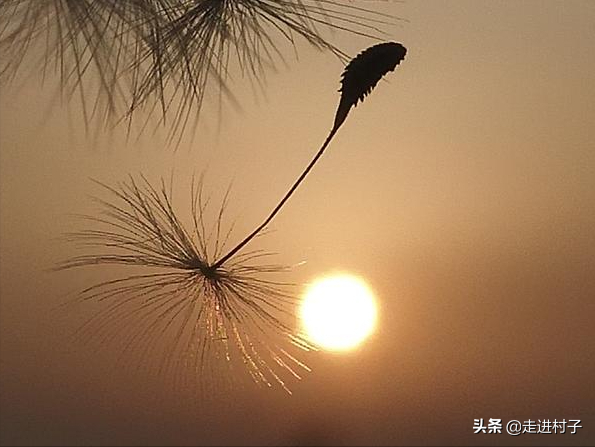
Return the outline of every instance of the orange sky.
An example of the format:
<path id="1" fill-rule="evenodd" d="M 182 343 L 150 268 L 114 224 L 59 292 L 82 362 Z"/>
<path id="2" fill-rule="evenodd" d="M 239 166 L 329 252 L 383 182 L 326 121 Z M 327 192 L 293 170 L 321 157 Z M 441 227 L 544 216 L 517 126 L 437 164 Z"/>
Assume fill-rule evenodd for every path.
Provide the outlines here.
<path id="1" fill-rule="evenodd" d="M 594 388 L 595 192 L 595 1 L 470 1 L 394 2 L 383 9 L 410 22 L 388 27 L 389 37 L 409 48 L 405 61 L 351 115 L 312 174 L 271 225 L 273 232 L 255 244 L 279 253 L 278 261 L 297 265 L 291 279 L 301 285 L 328 271 L 350 271 L 366 278 L 379 297 L 380 317 L 377 333 L 356 352 L 348 354 L 308 353 L 302 357 L 314 370 L 292 386 L 293 397 L 276 390 L 246 388 L 222 393 L 214 403 L 193 405 L 184 392 L 161 389 L 150 370 L 114 373 L 114 352 L 96 353 L 72 343 L 66 334 L 89 314 L 65 315 L 53 310 L 68 294 L 96 279 L 98 272 L 50 272 L 54 264 L 75 252 L 59 236 L 77 226 L 69 214 L 94 212 L 89 196 L 98 192 L 89 177 L 110 184 L 140 172 L 155 180 L 174 171 L 180 207 L 185 207 L 190 175 L 207 170 L 207 186 L 217 195 L 233 181 L 230 216 L 237 219 L 237 239 L 263 220 L 317 150 L 332 125 L 342 64 L 331 56 L 299 44 L 299 58 L 269 73 L 265 95 L 253 94 L 246 79 L 231 83 L 243 110 L 226 105 L 218 133 L 215 100 L 205 102 L 204 119 L 193 141 L 186 138 L 175 152 L 160 135 L 125 144 L 120 130 L 95 142 L 81 130 L 80 111 L 51 102 L 55 91 L 33 76 L 18 89 L 3 84 L 0 98 L 1 272 L 1 443 L 173 444 L 245 443 L 412 444 L 593 444 L 595 440 Z M 473 418 L 532 419 L 583 419 L 578 435 L 473 435 Z M 331 37 L 352 55 L 371 44 L 370 40 L 341 34 Z"/>

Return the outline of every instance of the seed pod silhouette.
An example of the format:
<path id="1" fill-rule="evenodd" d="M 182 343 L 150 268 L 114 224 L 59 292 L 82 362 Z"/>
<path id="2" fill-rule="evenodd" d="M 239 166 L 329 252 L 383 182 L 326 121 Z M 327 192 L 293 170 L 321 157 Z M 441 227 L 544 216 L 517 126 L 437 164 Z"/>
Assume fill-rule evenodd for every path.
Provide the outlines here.
<path id="1" fill-rule="evenodd" d="M 397 65 L 404 59 L 407 50 L 403 45 L 393 42 L 386 42 L 371 47 L 365 50 L 349 62 L 342 75 L 341 86 L 340 91 L 342 94 L 335 118 L 333 129 L 335 131 L 340 127 L 345 120 L 351 108 L 364 99 L 373 89 L 384 75 L 390 71 L 394 71 Z"/>
<path id="2" fill-rule="evenodd" d="M 326 139 L 314 157 L 283 198 L 272 211 L 265 221 L 229 252 L 215 263 L 213 267 L 218 268 L 233 256 L 266 227 L 296 190 L 323 154 L 347 116 L 351 107 L 357 105 L 357 101 L 362 101 L 372 90 L 383 76 L 390 71 L 394 71 L 396 67 L 404 58 L 407 50 L 402 44 L 394 42 L 386 42 L 370 47 L 351 60 L 342 74 L 342 88 L 338 91 L 342 93 L 335 119 L 334 125 Z"/>
<path id="3" fill-rule="evenodd" d="M 144 120 L 152 117 L 167 130 L 168 141 L 177 144 L 185 131 L 196 128 L 204 100 L 218 98 L 239 106 L 232 79 L 237 70 L 261 88 L 265 86 L 267 72 L 284 59 L 285 50 L 292 49 L 297 52 L 299 39 L 318 49 L 333 54 L 341 60 L 347 60 L 347 54 L 331 39 L 324 36 L 322 28 L 380 40 L 385 26 L 394 24 L 399 18 L 375 10 L 369 3 L 379 3 L 386 0 L 286 0 L 280 1 L 262 0 L 0 0 L 0 86 L 19 78 L 20 71 L 35 67 L 41 73 L 55 73 L 61 82 L 59 87 L 69 101 L 80 96 L 84 122 L 88 127 L 95 118 L 112 125 L 124 123 L 130 126 L 140 113 L 139 133 L 154 127 Z"/>
<path id="4" fill-rule="evenodd" d="M 162 357 L 159 372 L 187 388 L 196 373 L 214 380 L 230 378 L 238 366 L 244 367 L 255 382 L 270 386 L 277 384 L 288 391 L 284 376 L 300 377 L 298 372 L 310 369 L 294 356 L 289 350 L 309 350 L 315 348 L 290 322 L 299 299 L 284 281 L 266 276 L 287 272 L 283 266 L 261 262 L 267 253 L 257 250 L 239 253 L 250 241 L 262 232 L 294 193 L 323 154 L 352 107 L 365 97 L 386 73 L 394 70 L 405 55 L 406 49 L 399 43 L 385 43 L 366 49 L 347 65 L 342 77 L 341 99 L 333 128 L 314 157 L 266 219 L 247 236 L 224 255 L 222 250 L 230 235 L 221 226 L 227 195 L 211 228 L 204 222 L 209 200 L 202 197 L 202 180 L 191 188 L 193 227 L 185 227 L 172 206 L 172 193 L 162 179 L 161 188 L 155 188 L 143 176 L 139 181 L 133 178 L 114 187 L 103 185 L 112 199 L 97 199 L 103 208 L 102 216 L 86 218 L 102 228 L 89 228 L 70 234 L 69 238 L 83 244 L 91 252 L 70 258 L 60 265 L 62 269 L 104 264 L 124 266 L 149 267 L 154 270 L 104 281 L 82 290 L 77 301 L 105 302 L 107 306 L 80 329 L 79 336 L 104 343 L 118 337 L 123 345 L 121 358 L 142 361 L 152 356 Z M 225 367 L 229 374 L 221 374 L 220 367 Z"/>

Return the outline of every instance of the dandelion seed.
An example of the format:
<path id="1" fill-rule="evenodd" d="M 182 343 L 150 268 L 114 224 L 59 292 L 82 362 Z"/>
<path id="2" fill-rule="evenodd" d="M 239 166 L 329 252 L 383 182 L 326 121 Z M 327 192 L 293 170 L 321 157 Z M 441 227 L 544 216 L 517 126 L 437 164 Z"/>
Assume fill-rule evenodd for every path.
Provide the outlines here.
<path id="1" fill-rule="evenodd" d="M 218 93 L 220 102 L 225 97 L 235 102 L 233 91 L 228 84 L 230 75 L 236 67 L 251 80 L 262 85 L 266 71 L 285 58 L 281 44 L 284 40 L 296 51 L 296 43 L 301 39 L 321 50 L 328 51 L 341 58 L 347 57 L 333 42 L 322 35 L 325 28 L 379 40 L 384 36 L 383 29 L 397 19 L 364 6 L 378 0 L 339 1 L 325 0 L 186 0 L 2 0 L 0 7 L 0 81 L 13 79 L 21 70 L 27 55 L 39 56 L 34 65 L 36 72 L 58 72 L 63 93 L 69 99 L 76 94 L 82 103 L 85 125 L 97 116 L 109 124 L 123 119 L 131 129 L 133 116 L 142 110 L 144 118 L 140 125 L 141 131 L 148 126 L 154 116 L 167 128 L 171 141 L 179 141 L 187 128 L 196 126 L 203 101 L 209 92 Z"/>
<path id="2" fill-rule="evenodd" d="M 371 47 L 365 50 L 352 60 L 348 64 L 343 73 L 341 82 L 342 86 L 340 90 L 342 94 L 335 118 L 333 130 L 337 130 L 345 120 L 351 108 L 356 106 L 359 101 L 363 101 L 365 97 L 373 90 L 382 77 L 390 71 L 394 71 L 396 67 L 404 58 L 406 54 L 406 48 L 399 43 L 391 42 L 386 42 Z"/>
<path id="3" fill-rule="evenodd" d="M 218 261 L 215 266 L 221 265 L 243 248 L 248 242 L 262 231 L 272 220 L 303 181 L 325 151 L 334 136 L 345 120 L 352 106 L 356 105 L 359 100 L 363 101 L 366 95 L 370 93 L 382 77 L 387 73 L 394 70 L 399 63 L 404 59 L 407 50 L 400 43 L 388 42 L 370 47 L 361 53 L 348 64 L 343 74 L 341 90 L 342 94 L 332 129 L 323 144 L 309 164 L 263 223 L 259 226 L 242 241 Z"/>
<path id="4" fill-rule="evenodd" d="M 286 381 L 289 376 L 300 378 L 300 371 L 309 370 L 291 351 L 312 349 L 293 327 L 297 300 L 290 285 L 274 278 L 287 271 L 286 267 L 264 262 L 272 254 L 260 251 L 250 251 L 229 259 L 224 265 L 214 265 L 229 236 L 229 231 L 224 232 L 221 222 L 227 200 L 226 196 L 215 223 L 209 227 L 205 221 L 208 204 L 202 193 L 202 182 L 193 184 L 192 201 L 193 224 L 190 230 L 177 217 L 170 195 L 163 181 L 160 189 L 154 188 L 144 177 L 139 180 L 132 178 L 116 187 L 102 186 L 109 194 L 110 199 L 97 199 L 103 210 L 100 217 L 85 218 L 96 228 L 70 234 L 69 238 L 91 253 L 71 258 L 58 267 L 64 269 L 108 264 L 144 268 L 144 272 L 106 281 L 83 290 L 76 302 L 100 302 L 103 308 L 76 333 L 81 339 L 99 346 L 115 344 L 121 346 L 121 360 L 151 370 L 152 359 L 162 359 L 156 372 L 176 386 L 212 388 L 239 379 L 238 369 L 244 370 L 256 382 L 270 386 L 277 384 L 289 391 Z"/>
<path id="5" fill-rule="evenodd" d="M 70 238 L 95 252 L 72 258 L 64 263 L 60 268 L 70 268 L 102 264 L 112 264 L 157 269 L 154 273 L 137 274 L 101 283 L 83 291 L 80 300 L 106 302 L 105 309 L 80 330 L 83 336 L 95 338 L 102 342 L 120 340 L 126 358 L 138 357 L 138 364 L 144 364 L 156 352 L 163 360 L 160 371 L 170 377 L 178 377 L 189 368 L 197 375 L 211 378 L 232 376 L 218 371 L 222 363 L 229 367 L 243 365 L 255 381 L 269 385 L 278 384 L 288 389 L 279 370 L 299 378 L 299 369 L 308 369 L 284 346 L 291 346 L 307 350 L 312 348 L 305 338 L 295 332 L 288 320 L 295 316 L 298 301 L 287 289 L 287 284 L 264 277 L 286 271 L 282 266 L 259 263 L 269 254 L 257 251 L 240 252 L 251 240 L 262 232 L 294 192 L 320 157 L 345 118 L 337 125 L 337 120 L 321 149 L 265 221 L 226 254 L 222 254 L 230 233 L 221 230 L 226 198 L 215 223 L 210 229 L 205 223 L 208 202 L 202 197 L 202 181 L 192 187 L 192 205 L 193 227 L 191 232 L 182 224 L 175 211 L 164 182 L 158 191 L 144 178 L 139 182 L 133 179 L 114 188 L 103 185 L 111 194 L 112 200 L 98 200 L 104 210 L 102 217 L 88 219 L 102 228 L 72 234 Z M 348 65 L 343 77 L 343 88 L 339 110 L 347 106 L 347 111 L 373 89 L 382 76 L 393 69 L 404 58 L 405 50 L 400 44 L 390 43 L 368 49 Z"/>

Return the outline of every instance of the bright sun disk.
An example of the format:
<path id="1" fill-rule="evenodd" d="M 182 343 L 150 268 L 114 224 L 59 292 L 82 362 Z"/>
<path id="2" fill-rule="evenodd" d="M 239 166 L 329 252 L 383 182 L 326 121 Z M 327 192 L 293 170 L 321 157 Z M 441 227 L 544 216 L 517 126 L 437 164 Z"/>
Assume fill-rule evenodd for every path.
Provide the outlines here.
<path id="1" fill-rule="evenodd" d="M 300 315 L 303 327 L 310 341 L 324 349 L 339 351 L 344 351 L 354 348 L 370 335 L 375 326 L 377 315 L 376 305 L 374 295 L 364 281 L 352 275 L 343 274 L 325 277 L 315 281 L 307 290 L 302 302 Z"/>

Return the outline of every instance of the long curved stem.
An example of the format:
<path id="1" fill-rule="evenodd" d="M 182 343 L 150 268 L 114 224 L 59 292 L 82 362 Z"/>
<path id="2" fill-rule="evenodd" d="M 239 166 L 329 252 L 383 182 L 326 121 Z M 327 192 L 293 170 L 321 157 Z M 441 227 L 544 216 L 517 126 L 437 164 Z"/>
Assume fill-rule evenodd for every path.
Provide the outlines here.
<path id="1" fill-rule="evenodd" d="M 340 126 L 335 125 L 331 131 L 323 144 L 314 157 L 283 198 L 273 210 L 263 223 L 259 226 L 236 246 L 212 265 L 212 269 L 217 269 L 241 249 L 261 231 L 265 228 L 280 210 L 302 182 L 323 154 Z"/>

